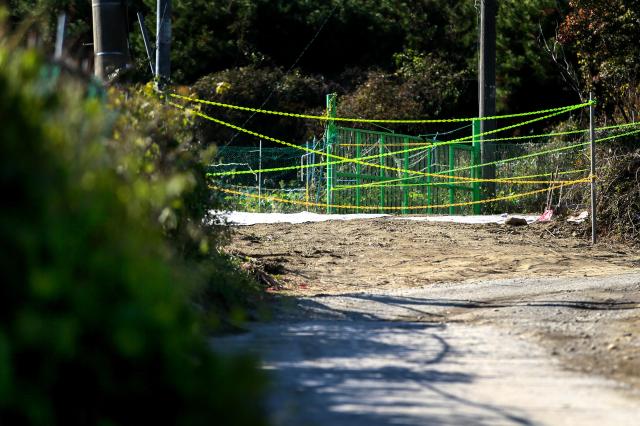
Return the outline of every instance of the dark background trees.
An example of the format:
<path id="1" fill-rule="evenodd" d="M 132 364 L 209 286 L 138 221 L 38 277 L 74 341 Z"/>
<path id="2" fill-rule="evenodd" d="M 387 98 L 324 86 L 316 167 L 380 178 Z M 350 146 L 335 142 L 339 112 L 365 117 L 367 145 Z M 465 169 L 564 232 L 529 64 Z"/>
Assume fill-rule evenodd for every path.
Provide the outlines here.
<path id="1" fill-rule="evenodd" d="M 454 110 L 467 113 L 475 112 L 478 10 L 475 1 L 407 0 L 335 0 L 323 2 L 304 0 L 193 0 L 174 1 L 172 62 L 174 83 L 191 85 L 204 76 L 239 67 L 268 68 L 286 71 L 293 67 L 303 76 L 321 77 L 343 94 L 351 93 L 364 83 L 370 72 L 383 72 L 407 80 L 406 69 L 400 73 L 397 55 L 433 58 L 434 62 L 449 69 L 452 75 L 464 75 L 463 82 L 455 81 L 456 88 L 444 87 L 442 92 L 455 92 L 463 95 L 443 97 L 436 109 L 426 108 L 430 117 Z M 577 95 L 564 83 L 549 54 L 545 52 L 543 38 L 554 39 L 556 26 L 564 20 L 568 3 L 549 0 L 501 1 L 498 19 L 498 60 L 499 104 L 504 109 L 520 111 L 575 100 Z M 72 25 L 69 38 L 91 43 L 89 2 L 73 0 L 11 0 L 12 15 L 17 18 L 35 10 L 54 16 L 56 11 L 68 10 Z M 142 11 L 153 31 L 155 0 L 135 0 L 129 2 L 130 38 L 138 79 L 150 78 L 140 34 L 134 21 L 136 11 Z M 323 102 L 319 94 L 309 98 L 307 108 L 322 106 Z M 428 72 L 416 73 L 407 78 L 433 79 Z M 271 85 L 276 86 L 280 80 L 274 80 Z M 265 99 L 253 99 L 258 104 Z M 372 109 L 365 104 L 363 111 Z"/>

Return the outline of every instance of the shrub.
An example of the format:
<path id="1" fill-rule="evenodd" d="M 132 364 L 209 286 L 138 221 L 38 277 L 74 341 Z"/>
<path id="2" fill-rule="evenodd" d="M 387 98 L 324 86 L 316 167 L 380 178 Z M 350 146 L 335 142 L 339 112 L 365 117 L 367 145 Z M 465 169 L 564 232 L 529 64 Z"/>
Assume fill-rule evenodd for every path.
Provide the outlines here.
<path id="1" fill-rule="evenodd" d="M 341 99 L 338 107 L 339 115 L 351 117 L 397 119 L 438 118 L 462 114 L 456 107 L 459 100 L 468 88 L 464 72 L 455 71 L 452 64 L 433 55 L 421 55 L 411 50 L 400 54 L 396 55 L 397 71 L 392 74 L 376 71 L 369 72 L 366 80 L 352 92 Z M 425 125 L 396 126 L 393 129 L 404 133 L 413 134 L 426 134 Z"/>
<path id="2" fill-rule="evenodd" d="M 274 68 L 249 66 L 223 71 L 203 77 L 194 85 L 193 90 L 199 98 L 213 101 L 273 110 L 301 113 L 313 112 L 321 114 L 326 95 L 331 89 L 322 78 L 306 75 L 296 71 L 286 74 L 281 68 Z M 215 117 L 249 129 L 293 143 L 302 143 L 312 137 L 312 122 L 284 117 L 258 114 L 254 115 L 250 112 L 234 111 L 216 107 L 203 106 L 204 112 Z M 233 139 L 233 146 L 257 146 L 258 139 L 241 133 L 236 136 L 236 131 L 205 120 L 198 120 L 197 129 L 199 138 L 208 143 L 217 143 L 224 146 Z"/>
<path id="3" fill-rule="evenodd" d="M 259 397 L 263 381 L 251 359 L 222 357 L 212 353 L 190 306 L 190 282 L 202 280 L 201 271 L 169 248 L 166 232 L 179 232 L 166 227 L 164 236 L 153 219 L 158 207 L 167 201 L 179 211 L 190 211 L 184 217 L 197 217 L 187 201 L 179 196 L 195 185 L 185 174 L 168 178 L 149 169 L 146 176 L 126 167 L 140 164 L 135 157 L 145 141 L 123 134 L 111 136 L 111 129 L 103 122 L 121 120 L 117 113 L 104 108 L 99 100 L 85 98 L 83 86 L 67 80 L 46 78 L 47 68 L 35 52 L 0 46 L 0 113 L 4 143 L 0 144 L 0 187 L 4 193 L 0 229 L 0 266 L 4 274 L 0 293 L 0 423 L 16 425 L 131 424 L 213 424 L 258 425 L 264 423 Z M 207 268 L 229 267 L 218 263 Z M 146 164 L 164 164 L 155 160 Z"/>

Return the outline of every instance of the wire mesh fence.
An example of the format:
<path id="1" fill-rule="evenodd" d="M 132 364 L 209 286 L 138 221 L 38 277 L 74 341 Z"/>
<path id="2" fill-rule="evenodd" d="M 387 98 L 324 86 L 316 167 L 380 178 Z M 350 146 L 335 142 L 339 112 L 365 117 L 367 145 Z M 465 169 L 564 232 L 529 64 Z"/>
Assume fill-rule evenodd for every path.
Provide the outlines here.
<path id="1" fill-rule="evenodd" d="M 352 162 L 340 163 L 328 169 L 327 173 L 334 175 L 328 186 L 332 194 L 328 203 L 344 207 L 336 207 L 333 211 L 340 213 L 365 210 L 370 211 L 377 206 L 380 212 L 393 212 L 405 214 L 443 213 L 456 214 L 468 214 L 473 212 L 473 206 L 449 206 L 449 204 L 472 202 L 474 190 L 478 190 L 477 184 L 457 178 L 472 178 L 472 169 L 468 169 L 472 164 L 472 145 L 465 144 L 438 145 L 437 141 L 427 141 L 420 137 L 376 131 L 337 127 L 336 142 L 329 148 L 336 156 L 364 160 L 367 164 Z M 452 177 L 454 168 L 468 168 L 455 175 L 456 181 Z"/>
<path id="2" fill-rule="evenodd" d="M 219 148 L 216 163 L 210 165 L 208 171 L 216 175 L 215 183 L 244 194 L 227 194 L 224 199 L 231 208 L 249 211 L 278 212 L 291 212 L 303 210 L 299 203 L 306 202 L 319 204 L 324 202 L 326 191 L 323 184 L 325 177 L 322 167 L 313 167 L 316 161 L 323 162 L 325 157 L 293 148 L 263 147 L 259 145 L 252 147 L 238 147 L 230 146 Z M 306 143 L 306 148 L 315 149 L 324 149 L 324 140 Z M 310 206 L 305 210 L 320 211 L 320 208 Z"/>
<path id="3" fill-rule="evenodd" d="M 214 178 L 217 183 L 237 192 L 225 195 L 234 208 L 250 211 L 281 212 L 307 211 L 337 213 L 379 212 L 397 214 L 478 214 L 480 197 L 476 192 L 481 185 L 478 153 L 473 144 L 449 144 L 413 136 L 367 130 L 335 127 L 336 137 L 309 141 L 297 148 L 251 147 L 226 147 L 221 149 L 216 163 L 210 166 L 209 171 L 228 174 Z M 485 207 L 484 212 L 523 212 L 542 211 L 548 203 L 561 201 L 570 206 L 581 206 L 584 183 L 573 186 L 572 180 L 588 177 L 588 146 L 579 145 L 586 140 L 585 134 L 574 137 L 518 138 L 517 142 L 503 141 L 496 143 L 496 201 Z M 559 181 L 560 185 L 553 192 L 544 190 Z M 526 197 L 517 196 L 528 191 L 536 193 Z M 564 180 L 570 182 L 565 189 Z"/>

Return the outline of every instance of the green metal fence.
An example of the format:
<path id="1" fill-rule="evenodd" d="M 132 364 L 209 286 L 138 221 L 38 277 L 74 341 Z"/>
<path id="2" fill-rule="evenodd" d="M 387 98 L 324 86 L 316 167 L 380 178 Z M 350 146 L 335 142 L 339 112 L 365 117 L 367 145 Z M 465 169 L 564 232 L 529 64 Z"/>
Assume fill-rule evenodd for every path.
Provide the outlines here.
<path id="1" fill-rule="evenodd" d="M 480 183 L 460 180 L 453 177 L 473 178 L 478 179 L 479 169 L 467 167 L 479 164 L 479 145 L 476 141 L 466 144 L 453 144 L 445 145 L 419 137 L 401 134 L 336 126 L 333 121 L 327 121 L 326 146 L 327 158 L 334 155 L 376 164 L 383 167 L 365 165 L 360 162 L 342 162 L 326 165 L 327 213 L 372 212 L 371 207 L 377 207 L 381 213 L 424 214 L 480 214 L 480 205 L 429 207 L 471 202 L 480 200 Z M 327 105 L 330 116 L 335 116 L 335 97 L 329 96 Z M 479 132 L 478 126 L 474 124 L 474 135 Z M 460 168 L 467 168 L 460 171 L 454 171 Z"/>

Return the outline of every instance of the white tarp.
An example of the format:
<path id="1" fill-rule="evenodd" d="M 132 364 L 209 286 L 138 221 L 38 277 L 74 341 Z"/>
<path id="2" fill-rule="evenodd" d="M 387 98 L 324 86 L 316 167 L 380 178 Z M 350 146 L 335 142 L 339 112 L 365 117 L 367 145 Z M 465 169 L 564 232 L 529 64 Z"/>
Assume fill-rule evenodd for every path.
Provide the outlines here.
<path id="1" fill-rule="evenodd" d="M 246 225 L 280 223 L 290 223 L 295 224 L 313 222 L 320 222 L 334 220 L 349 220 L 368 219 L 386 217 L 391 217 L 395 220 L 405 220 L 435 222 L 442 222 L 472 224 L 504 223 L 508 216 L 505 214 L 501 215 L 469 216 L 441 216 L 437 215 L 429 216 L 393 216 L 381 214 L 319 214 L 310 212 L 288 213 L 262 213 L 240 212 L 211 212 L 221 219 L 226 219 L 227 223 L 238 225 Z M 513 216 L 525 218 L 529 224 L 533 222 L 540 216 L 535 215 L 515 215 Z"/>

